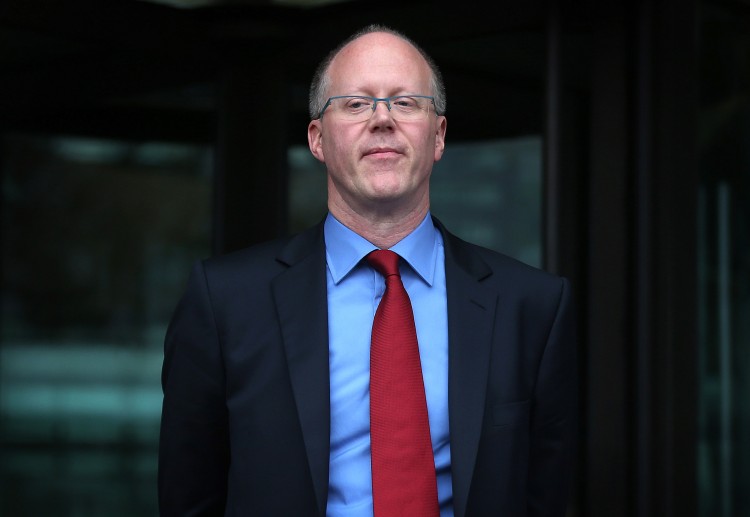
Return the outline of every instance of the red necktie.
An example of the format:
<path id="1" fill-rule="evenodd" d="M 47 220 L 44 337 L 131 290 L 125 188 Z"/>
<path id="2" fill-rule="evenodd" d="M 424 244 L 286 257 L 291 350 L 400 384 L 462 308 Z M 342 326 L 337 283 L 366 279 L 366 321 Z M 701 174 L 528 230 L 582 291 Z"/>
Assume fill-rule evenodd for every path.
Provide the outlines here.
<path id="1" fill-rule="evenodd" d="M 434 457 L 431 443 L 427 408 L 416 332 L 410 300 L 401 280 L 398 267 L 399 255 L 389 250 L 377 250 L 366 256 L 370 265 L 385 277 L 386 289 L 375 316 L 372 330 L 370 374 L 370 401 L 373 501 L 375 517 L 437 517 L 439 513 Z"/>

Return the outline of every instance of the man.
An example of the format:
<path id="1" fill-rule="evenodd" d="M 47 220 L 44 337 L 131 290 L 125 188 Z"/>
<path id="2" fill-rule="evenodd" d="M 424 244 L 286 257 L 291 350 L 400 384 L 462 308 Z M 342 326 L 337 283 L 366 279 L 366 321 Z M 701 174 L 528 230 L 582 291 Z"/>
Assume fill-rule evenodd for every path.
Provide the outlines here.
<path id="1" fill-rule="evenodd" d="M 429 212 L 429 179 L 433 164 L 442 157 L 446 128 L 444 90 L 439 72 L 427 55 L 407 38 L 384 27 L 370 26 L 343 43 L 320 66 L 311 89 L 310 151 L 327 166 L 329 213 L 324 223 L 297 236 L 198 263 L 167 333 L 163 375 L 164 401 L 160 450 L 159 495 L 162 515 L 392 516 L 396 515 L 517 516 L 561 516 L 565 513 L 575 438 L 575 338 L 568 282 L 452 236 Z M 381 363 L 375 351 L 396 341 L 395 354 L 413 347 L 419 385 L 401 389 L 402 360 Z M 410 331 L 390 322 L 382 332 L 379 306 L 401 295 Z M 410 441 L 398 441 L 408 434 L 428 445 L 427 469 Z M 375 257 L 393 259 L 389 271 Z"/>

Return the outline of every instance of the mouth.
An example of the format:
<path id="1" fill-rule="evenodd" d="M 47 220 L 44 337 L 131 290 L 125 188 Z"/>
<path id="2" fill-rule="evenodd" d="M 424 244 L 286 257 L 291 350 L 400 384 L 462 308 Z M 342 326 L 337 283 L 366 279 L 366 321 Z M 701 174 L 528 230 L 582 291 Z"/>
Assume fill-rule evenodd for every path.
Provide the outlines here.
<path id="1" fill-rule="evenodd" d="M 362 155 L 366 157 L 381 158 L 388 158 L 396 156 L 402 154 L 398 149 L 387 147 L 377 147 L 366 150 Z"/>

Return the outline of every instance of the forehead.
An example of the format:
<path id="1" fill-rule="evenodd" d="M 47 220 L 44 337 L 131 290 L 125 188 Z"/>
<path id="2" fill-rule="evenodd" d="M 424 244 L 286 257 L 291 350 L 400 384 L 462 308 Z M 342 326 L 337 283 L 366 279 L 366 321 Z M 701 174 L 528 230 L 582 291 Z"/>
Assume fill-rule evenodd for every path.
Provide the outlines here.
<path id="1" fill-rule="evenodd" d="M 363 36 L 345 46 L 333 60 L 328 72 L 332 94 L 351 93 L 367 93 L 380 95 L 397 93 L 400 91 L 410 93 L 426 93 L 430 83 L 431 72 L 424 58 L 413 46 L 403 39 L 388 33 L 372 33 Z"/>

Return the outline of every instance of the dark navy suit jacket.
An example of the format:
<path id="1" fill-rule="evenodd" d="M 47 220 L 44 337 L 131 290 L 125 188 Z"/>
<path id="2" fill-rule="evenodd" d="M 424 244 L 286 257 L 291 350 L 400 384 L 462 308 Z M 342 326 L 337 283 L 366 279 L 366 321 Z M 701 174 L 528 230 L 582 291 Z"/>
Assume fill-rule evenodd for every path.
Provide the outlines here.
<path id="1" fill-rule="evenodd" d="M 197 263 L 167 332 L 162 380 L 164 397 L 159 457 L 159 501 L 162 516 L 212 515 L 305 517 L 325 515 L 328 486 L 329 440 L 329 386 L 325 249 L 322 224 L 294 237 Z M 444 237 L 449 329 L 449 412 L 454 508 L 456 517 L 495 516 L 513 517 L 564 516 L 567 503 L 575 445 L 576 349 L 571 293 L 567 281 L 522 264 L 503 255 L 467 243 L 450 234 L 436 221 Z"/>

